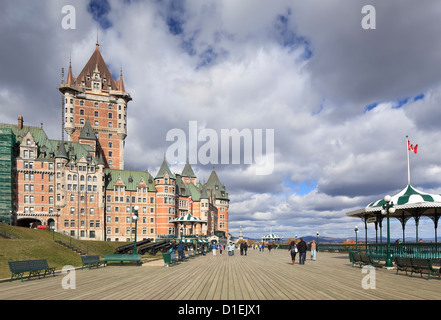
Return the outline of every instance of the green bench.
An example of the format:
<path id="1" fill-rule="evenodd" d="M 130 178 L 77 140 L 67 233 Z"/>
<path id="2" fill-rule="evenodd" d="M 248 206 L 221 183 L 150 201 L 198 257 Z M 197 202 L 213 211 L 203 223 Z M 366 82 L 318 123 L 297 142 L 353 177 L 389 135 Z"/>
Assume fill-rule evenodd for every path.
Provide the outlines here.
<path id="1" fill-rule="evenodd" d="M 141 255 L 139 254 L 106 254 L 104 258 L 104 263 L 113 262 L 120 262 L 122 265 L 124 261 L 131 262 L 137 262 L 137 264 L 141 264 Z"/>
<path id="2" fill-rule="evenodd" d="M 55 267 L 49 267 L 46 259 L 38 259 L 34 260 L 12 261 L 8 262 L 11 273 L 12 273 L 10 281 L 11 283 L 14 278 L 20 278 L 23 283 L 23 277 L 24 273 L 29 272 L 28 279 L 33 275 L 38 275 L 38 278 L 44 271 L 44 278 L 48 274 L 52 273 L 55 277 Z"/>
<path id="3" fill-rule="evenodd" d="M 432 273 L 432 272 L 436 274 L 439 280 L 441 275 L 439 269 L 435 268 L 434 267 L 431 260 L 430 259 L 412 258 L 411 261 L 412 265 L 412 269 L 411 276 L 413 272 L 420 273 L 421 277 L 423 276 L 423 272 L 427 272 L 428 274 L 426 280 L 429 280 Z"/>
<path id="4" fill-rule="evenodd" d="M 100 260 L 100 259 L 99 255 L 83 255 L 82 257 L 81 255 L 82 263 L 82 269 L 86 266 L 87 268 L 88 266 L 90 270 L 92 266 L 96 266 L 97 268 L 102 264 L 104 264 L 104 261 Z"/>

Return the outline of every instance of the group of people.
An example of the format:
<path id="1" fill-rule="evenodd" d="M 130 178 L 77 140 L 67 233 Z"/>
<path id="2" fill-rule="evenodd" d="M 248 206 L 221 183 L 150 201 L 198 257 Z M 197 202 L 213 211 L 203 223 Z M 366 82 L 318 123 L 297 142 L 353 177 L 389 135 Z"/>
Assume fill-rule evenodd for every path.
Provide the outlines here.
<path id="1" fill-rule="evenodd" d="M 218 248 L 219 249 L 219 253 L 222 254 L 224 247 L 222 243 L 216 244 L 218 243 L 214 243 L 216 242 L 212 243 L 211 247 L 213 255 L 214 256 L 216 256 L 217 252 Z M 228 254 L 230 256 L 234 255 L 234 245 L 231 243 L 227 246 Z M 241 255 L 242 253 L 242 247 L 241 249 Z"/>
<path id="2" fill-rule="evenodd" d="M 299 253 L 299 264 L 304 264 L 306 259 L 307 244 L 306 243 L 303 239 L 304 238 L 300 238 L 300 240 L 297 244 L 294 240 L 290 242 L 289 251 L 291 256 L 292 264 L 294 266 L 297 253 Z M 315 261 L 316 259 L 316 252 L 317 246 L 315 242 L 315 240 L 312 240 L 311 246 L 310 251 L 311 249 L 311 260 Z"/>

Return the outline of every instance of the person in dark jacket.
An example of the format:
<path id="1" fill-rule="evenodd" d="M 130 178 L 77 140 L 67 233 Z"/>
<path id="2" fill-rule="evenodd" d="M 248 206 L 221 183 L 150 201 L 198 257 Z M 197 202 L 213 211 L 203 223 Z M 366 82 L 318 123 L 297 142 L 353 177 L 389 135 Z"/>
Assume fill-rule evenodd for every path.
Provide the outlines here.
<path id="1" fill-rule="evenodd" d="M 182 242 L 180 241 L 177 246 L 178 255 L 178 259 L 179 261 L 183 261 L 184 257 L 184 246 Z"/>
<path id="2" fill-rule="evenodd" d="M 291 241 L 289 248 L 290 256 L 291 254 L 292 265 L 296 264 L 295 263 L 295 258 L 298 251 L 295 241 Z"/>
<path id="3" fill-rule="evenodd" d="M 299 253 L 299 264 L 303 264 L 305 263 L 307 247 L 306 242 L 302 239 L 304 238 L 300 238 L 300 242 L 297 245 Z"/>

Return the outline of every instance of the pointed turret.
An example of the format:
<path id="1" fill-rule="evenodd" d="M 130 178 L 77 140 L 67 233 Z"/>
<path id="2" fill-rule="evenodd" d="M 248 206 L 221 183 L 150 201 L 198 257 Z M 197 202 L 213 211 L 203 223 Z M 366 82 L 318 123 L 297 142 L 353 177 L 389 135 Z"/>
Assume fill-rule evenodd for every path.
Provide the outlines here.
<path id="1" fill-rule="evenodd" d="M 69 158 L 65 148 L 65 145 L 63 141 L 60 141 L 58 144 L 57 149 L 55 154 L 55 158 L 63 158 L 69 160 Z"/>
<path id="2" fill-rule="evenodd" d="M 69 68 L 67 77 L 66 81 L 66 85 L 69 85 L 70 86 L 74 84 L 75 80 L 75 78 L 73 76 L 72 70 L 71 61 L 69 61 Z"/>
<path id="3" fill-rule="evenodd" d="M 176 179 L 174 175 L 175 174 L 172 174 L 170 169 L 165 159 L 164 159 L 162 164 L 158 172 L 158 173 L 155 178 L 163 178 L 165 174 L 168 174 L 169 178 Z"/>
<path id="4" fill-rule="evenodd" d="M 95 135 L 92 127 L 90 123 L 89 119 L 87 119 L 80 133 L 79 138 L 80 139 L 92 140 L 96 140 L 96 136 Z"/>
<path id="5" fill-rule="evenodd" d="M 226 191 L 225 187 L 220 181 L 214 169 L 213 169 L 208 180 L 206 184 L 207 191 L 213 196 L 215 196 L 216 199 L 220 199 L 229 200 L 228 198 L 228 194 Z"/>
<path id="6" fill-rule="evenodd" d="M 187 161 L 183 169 L 182 174 L 183 177 L 194 178 L 196 178 L 196 176 L 191 166 L 187 159 Z"/>
<path id="7" fill-rule="evenodd" d="M 117 87 L 119 91 L 125 92 L 124 82 L 123 79 L 122 69 L 121 67 L 120 76 L 120 77 L 118 81 L 118 87 Z"/>

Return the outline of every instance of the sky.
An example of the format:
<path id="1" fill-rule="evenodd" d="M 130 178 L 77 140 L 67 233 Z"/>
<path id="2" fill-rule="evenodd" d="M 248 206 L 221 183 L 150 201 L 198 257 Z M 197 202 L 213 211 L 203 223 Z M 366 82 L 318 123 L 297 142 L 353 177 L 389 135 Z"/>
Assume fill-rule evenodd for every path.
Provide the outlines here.
<path id="1" fill-rule="evenodd" d="M 284 238 L 319 234 L 324 237 L 354 237 L 355 226 L 361 229 L 359 236 L 364 237 L 364 225 L 360 219 L 347 217 L 346 213 L 401 190 L 407 185 L 406 135 L 412 144 L 418 144 L 418 154 L 410 154 L 411 184 L 420 190 L 431 193 L 441 193 L 441 126 L 441 44 L 440 3 L 436 0 L 369 0 L 300 1 L 294 0 L 182 0 L 90 0 L 1 1 L 0 8 L 0 123 L 16 123 L 18 114 L 23 116 L 26 125 L 42 125 L 50 139 L 61 139 L 61 94 L 57 89 L 61 80 L 61 68 L 67 69 L 71 59 L 74 77 L 78 75 L 94 50 L 98 35 L 101 52 L 116 80 L 122 68 L 126 89 L 134 99 L 128 104 L 128 135 L 125 141 L 125 168 L 156 174 L 165 156 L 173 172 L 181 173 L 187 157 L 193 157 L 192 167 L 201 182 L 205 182 L 214 168 L 230 196 L 229 232 L 238 237 L 240 226 L 245 236 L 259 238 L 271 231 Z M 222 133 L 234 130 L 249 134 L 252 140 L 242 140 L 240 154 L 221 148 Z M 434 238 L 434 223 L 428 218 L 421 218 L 418 236 L 425 238 Z M 391 236 L 398 239 L 402 234 L 400 224 L 392 219 Z M 415 223 L 410 219 L 406 225 L 406 238 L 415 237 Z M 185 141 L 167 139 L 167 135 L 177 131 L 184 134 Z M 265 160 L 272 165 L 264 174 L 258 174 L 260 166 Z M 67 6 L 75 8 L 67 29 Z M 368 225 L 368 237 L 375 237 L 374 225 Z M 196 128 L 198 139 L 191 142 L 192 128 Z M 180 158 L 171 156 L 178 145 Z M 259 142 L 263 149 L 256 153 Z M 362 11 L 367 4 L 371 10 Z"/>

